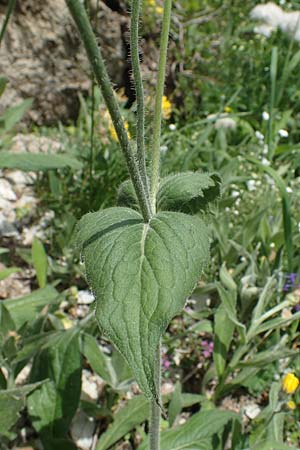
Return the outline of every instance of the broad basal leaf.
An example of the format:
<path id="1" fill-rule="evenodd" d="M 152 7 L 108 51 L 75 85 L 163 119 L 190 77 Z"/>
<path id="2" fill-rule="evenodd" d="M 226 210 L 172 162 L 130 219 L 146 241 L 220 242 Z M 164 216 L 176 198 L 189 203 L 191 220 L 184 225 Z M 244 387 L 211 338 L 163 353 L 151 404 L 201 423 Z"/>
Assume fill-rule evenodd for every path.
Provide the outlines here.
<path id="1" fill-rule="evenodd" d="M 179 211 L 191 214 L 194 214 L 206 208 L 209 202 L 211 202 L 220 196 L 221 188 L 221 180 L 218 174 L 212 174 L 196 172 L 185 172 L 163 178 L 160 182 L 157 200 L 157 210 L 166 210 Z"/>
<path id="2" fill-rule="evenodd" d="M 156 351 L 160 337 L 172 318 L 181 311 L 187 297 L 191 292 L 198 280 L 209 253 L 209 239 L 208 232 L 201 219 L 180 213 L 162 212 L 153 217 L 150 222 L 146 224 L 139 213 L 129 208 L 111 208 L 106 210 L 85 215 L 78 224 L 77 237 L 85 261 L 87 277 L 97 301 L 96 317 L 101 329 L 111 340 L 129 364 L 140 386 L 148 398 L 158 399 L 158 388 L 154 380 L 154 363 Z"/>

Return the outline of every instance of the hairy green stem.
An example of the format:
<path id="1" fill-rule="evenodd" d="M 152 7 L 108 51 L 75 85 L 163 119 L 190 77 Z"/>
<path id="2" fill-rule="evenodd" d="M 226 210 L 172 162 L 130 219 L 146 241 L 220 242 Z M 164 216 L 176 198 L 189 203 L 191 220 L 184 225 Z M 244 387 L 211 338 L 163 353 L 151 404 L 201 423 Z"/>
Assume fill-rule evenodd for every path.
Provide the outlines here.
<path id="1" fill-rule="evenodd" d="M 141 175 L 131 147 L 118 104 L 116 100 L 100 50 L 97 44 L 96 39 L 86 12 L 84 7 L 80 0 L 66 0 L 67 5 L 76 24 L 87 53 L 91 65 L 96 79 L 100 87 L 118 137 L 121 148 L 125 158 L 130 176 L 132 180 L 142 214 L 145 221 L 148 222 L 151 217 L 151 212 L 149 202 L 144 187 Z"/>
<path id="2" fill-rule="evenodd" d="M 10 17 L 12 14 L 16 5 L 16 0 L 10 0 L 8 4 L 7 10 L 0 33 L 0 46 L 2 41 L 8 24 Z"/>
<path id="3" fill-rule="evenodd" d="M 154 399 L 151 403 L 150 414 L 150 450 L 160 450 L 160 426 L 161 408 L 159 405 L 161 401 L 160 395 L 157 403 Z M 157 350 L 155 365 L 155 382 L 159 388 L 160 393 L 161 377 L 161 344 L 159 343 Z"/>
<path id="4" fill-rule="evenodd" d="M 164 89 L 166 67 L 167 53 L 169 35 L 172 4 L 172 0 L 164 0 L 164 8 L 162 30 L 160 45 L 160 52 L 158 70 L 157 88 L 156 93 L 154 112 L 153 138 L 152 145 L 152 159 L 151 182 L 151 186 L 150 199 L 152 211 L 155 213 L 156 207 L 156 197 L 158 189 L 159 181 L 160 148 L 161 126 L 162 105 L 162 101 Z"/>
<path id="5" fill-rule="evenodd" d="M 131 50 L 132 68 L 136 94 L 137 110 L 137 126 L 136 130 L 137 142 L 137 156 L 139 168 L 143 181 L 145 189 L 147 195 L 149 195 L 148 181 L 147 179 L 145 155 L 145 139 L 144 137 L 145 121 L 144 92 L 140 64 L 138 43 L 139 41 L 139 27 L 140 5 L 140 0 L 132 0 L 131 9 L 130 45 Z"/>

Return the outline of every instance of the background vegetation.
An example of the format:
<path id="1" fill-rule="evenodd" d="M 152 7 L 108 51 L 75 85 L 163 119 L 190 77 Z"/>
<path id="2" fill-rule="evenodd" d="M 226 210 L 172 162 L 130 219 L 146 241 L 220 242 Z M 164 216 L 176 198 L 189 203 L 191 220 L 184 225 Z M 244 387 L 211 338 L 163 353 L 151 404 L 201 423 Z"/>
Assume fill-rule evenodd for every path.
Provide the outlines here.
<path id="1" fill-rule="evenodd" d="M 249 15 L 257 1 L 202 1 L 200 10 L 198 0 L 175 0 L 174 5 L 161 151 L 163 174 L 194 170 L 220 173 L 222 180 L 222 197 L 213 208 L 211 261 L 181 316 L 174 319 L 168 329 L 163 342 L 163 391 L 167 417 L 162 422 L 162 449 L 244 449 L 299 448 L 300 393 L 296 382 L 294 390 L 282 382 L 288 373 L 300 377 L 299 341 L 300 297 L 299 207 L 300 203 L 300 116 L 299 43 L 280 31 L 275 32 L 268 38 L 253 32 L 254 24 Z M 27 243 L 22 234 L 2 237 L 0 283 L 7 283 L 20 273 L 29 272 L 31 294 L 14 299 L 3 299 L 0 304 L 0 448 L 32 447 L 50 449 L 146 449 L 148 407 L 123 360 L 107 341 L 101 338 L 93 318 L 92 297 L 88 290 L 79 256 L 72 245 L 73 226 L 84 213 L 116 204 L 118 185 L 127 177 L 114 132 L 98 89 L 94 85 L 87 99 L 80 95 L 80 113 L 76 123 L 49 128 L 32 128 L 32 134 L 60 142 L 59 153 L 19 155 L 10 151 L 22 114 L 30 107 L 30 101 L 9 109 L 0 118 L 0 165 L 3 177 L 20 168 L 34 178 L 34 191 L 39 203 L 33 214 L 29 205 L 16 209 L 18 231 L 27 225 L 36 226 L 48 217 L 42 231 Z M 145 0 L 143 34 L 157 43 L 161 6 L 159 2 Z M 130 107 L 123 91 L 118 90 L 119 101 L 132 139 L 135 104 Z M 227 410 L 229 416 L 211 423 L 210 413 Z M 293 1 L 281 6 L 288 11 L 298 10 L 299 2 Z M 0 92 L 6 88 L 2 79 Z M 151 84 L 147 94 L 151 99 Z"/>

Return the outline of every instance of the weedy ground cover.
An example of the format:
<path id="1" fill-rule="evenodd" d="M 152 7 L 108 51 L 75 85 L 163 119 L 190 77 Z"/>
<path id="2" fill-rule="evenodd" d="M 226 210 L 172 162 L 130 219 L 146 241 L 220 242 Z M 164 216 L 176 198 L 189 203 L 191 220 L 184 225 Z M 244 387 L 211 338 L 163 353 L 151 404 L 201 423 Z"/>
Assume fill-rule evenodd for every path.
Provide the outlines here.
<path id="1" fill-rule="evenodd" d="M 198 1 L 174 2 L 170 25 L 170 54 L 177 70 L 168 76 L 166 97 L 162 91 L 166 41 L 161 42 L 161 77 L 156 99 L 154 128 L 144 119 L 137 47 L 138 2 L 133 2 L 132 55 L 135 60 L 134 84 L 140 93 L 132 110 L 125 109 L 124 99 L 115 97 L 104 79 L 104 95 L 94 86 L 90 100 L 81 99 L 81 112 L 77 125 L 36 132 L 61 140 L 65 152 L 55 155 L 14 155 L 9 152 L 10 131 L 29 104 L 3 116 L 0 161 L 2 169 L 15 168 L 38 172 L 35 187 L 44 208 L 55 212 L 44 238 L 34 239 L 30 248 L 11 249 L 11 239 L 4 239 L 0 256 L 5 266 L 0 275 L 3 281 L 25 265 L 35 271 L 32 294 L 16 299 L 6 299 L 0 303 L 1 345 L 0 398 L 0 426 L 1 446 L 6 449 L 20 442 L 22 429 L 26 429 L 26 442 L 35 446 L 38 439 L 45 449 L 94 448 L 173 449 L 282 449 L 299 447 L 299 375 L 300 264 L 299 255 L 299 153 L 298 44 L 279 30 L 268 38 L 254 34 L 249 14 L 255 2 L 246 5 L 207 1 L 199 13 Z M 83 7 L 78 1 L 68 1 L 103 89 L 103 71 Z M 147 14 L 140 33 L 159 29 L 164 9 L 157 2 L 143 4 Z M 86 290 L 91 287 L 97 303 L 82 319 L 77 311 L 84 294 L 89 301 L 94 299 Z M 73 248 L 76 239 L 84 256 L 85 270 Z M 167 37 L 169 3 L 165 1 L 164 30 Z M 158 370 L 158 344 L 163 330 L 161 346 L 161 376 Z M 113 119 L 104 111 L 106 98 Z M 133 181 L 128 181 L 127 163 Z M 155 149 L 144 154 L 144 146 Z M 27 371 L 25 381 L 19 375 Z"/>

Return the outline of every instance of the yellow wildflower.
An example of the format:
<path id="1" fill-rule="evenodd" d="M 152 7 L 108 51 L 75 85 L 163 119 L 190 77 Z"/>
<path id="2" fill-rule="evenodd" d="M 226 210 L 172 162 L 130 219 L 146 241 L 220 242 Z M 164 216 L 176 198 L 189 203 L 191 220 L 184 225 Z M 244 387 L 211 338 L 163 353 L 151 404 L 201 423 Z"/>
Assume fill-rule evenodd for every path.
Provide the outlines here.
<path id="1" fill-rule="evenodd" d="M 224 109 L 225 112 L 227 113 L 231 113 L 232 112 L 232 108 L 228 106 L 227 105 Z"/>
<path id="2" fill-rule="evenodd" d="M 289 409 L 294 410 L 296 409 L 296 403 L 293 401 L 291 400 L 287 402 L 287 405 Z"/>
<path id="3" fill-rule="evenodd" d="M 108 128 L 112 139 L 115 141 L 118 141 L 118 137 L 114 126 L 112 122 L 110 120 Z M 124 124 L 124 126 L 127 131 L 127 135 L 129 139 L 131 139 L 131 135 L 129 131 L 128 132 L 129 126 L 129 125 L 127 121 L 125 121 Z"/>
<path id="4" fill-rule="evenodd" d="M 158 14 L 163 14 L 163 7 L 159 6 L 156 6 L 155 8 L 155 12 Z"/>
<path id="5" fill-rule="evenodd" d="M 282 389 L 288 394 L 292 394 L 295 392 L 299 385 L 299 379 L 292 373 L 287 373 L 283 379 L 282 385 Z"/>
<path id="6" fill-rule="evenodd" d="M 154 0 L 148 0 L 149 7 L 150 6 L 155 6 L 156 5 L 156 1 Z"/>
<path id="7" fill-rule="evenodd" d="M 162 110 L 163 118 L 166 119 L 170 119 L 172 110 L 172 105 L 168 98 L 164 95 L 162 99 Z"/>

